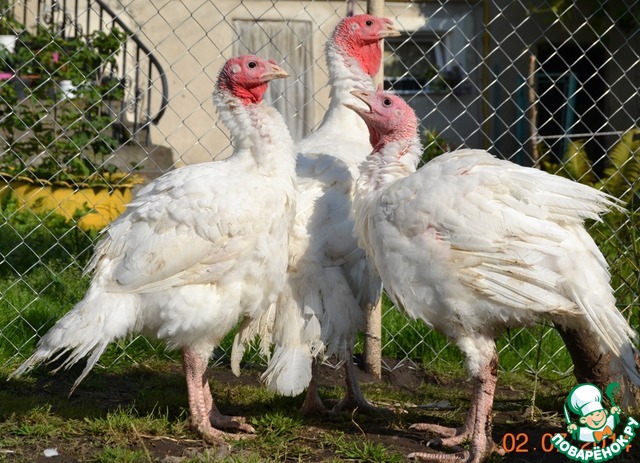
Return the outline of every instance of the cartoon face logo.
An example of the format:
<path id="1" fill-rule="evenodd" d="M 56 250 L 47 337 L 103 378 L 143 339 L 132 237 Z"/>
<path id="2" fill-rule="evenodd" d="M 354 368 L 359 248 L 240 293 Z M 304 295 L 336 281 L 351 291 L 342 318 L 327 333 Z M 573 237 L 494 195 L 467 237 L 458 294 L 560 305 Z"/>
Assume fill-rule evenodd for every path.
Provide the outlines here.
<path id="1" fill-rule="evenodd" d="M 598 463 L 605 462 L 625 451 L 631 443 L 636 434 L 636 430 L 640 427 L 640 423 L 632 417 L 628 418 L 626 425 L 620 429 L 618 433 L 614 433 L 614 429 L 620 422 L 620 408 L 616 406 L 613 395 L 619 384 L 613 383 L 608 385 L 605 392 L 612 406 L 609 410 L 605 409 L 602 404 L 602 394 L 599 388 L 591 384 L 581 384 L 573 388 L 567 398 L 564 408 L 565 417 L 569 436 L 558 433 L 552 437 L 551 442 L 557 451 L 572 460 L 584 463 Z M 593 445 L 575 444 L 571 440 L 577 440 L 587 443 L 593 443 Z M 571 413 L 578 416 L 577 422 L 572 422 Z M 610 438 L 605 445 L 604 440 Z"/>
<path id="2" fill-rule="evenodd" d="M 606 410 L 602 405 L 602 394 L 599 388 L 591 384 L 581 384 L 573 388 L 568 397 L 565 407 L 565 416 L 568 425 L 567 429 L 573 438 L 577 439 L 583 442 L 593 442 L 598 443 L 610 436 L 613 436 L 615 427 L 619 422 L 620 408 L 614 405 L 613 398 L 613 391 L 619 384 L 613 383 L 607 389 L 607 395 L 612 402 L 613 406 L 610 410 Z M 579 416 L 579 426 L 571 421 L 569 410 Z"/>
<path id="3" fill-rule="evenodd" d="M 598 429 L 602 427 L 606 420 L 608 416 L 608 412 L 605 410 L 598 410 L 580 418 L 579 421 L 581 423 L 592 429 Z"/>

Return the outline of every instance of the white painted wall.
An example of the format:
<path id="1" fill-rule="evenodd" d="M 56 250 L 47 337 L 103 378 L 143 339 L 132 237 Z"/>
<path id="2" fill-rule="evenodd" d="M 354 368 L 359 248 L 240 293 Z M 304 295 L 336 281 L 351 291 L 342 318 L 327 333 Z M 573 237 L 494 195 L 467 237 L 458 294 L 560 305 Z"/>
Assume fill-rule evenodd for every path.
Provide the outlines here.
<path id="1" fill-rule="evenodd" d="M 110 0 L 109 4 L 149 46 L 163 65 L 168 77 L 170 93 L 169 107 L 159 125 L 152 129 L 152 143 L 172 147 L 176 165 L 224 158 L 230 151 L 227 134 L 219 124 L 210 97 L 218 71 L 226 59 L 232 56 L 232 43 L 237 38 L 232 26 L 234 20 L 249 20 L 253 19 L 310 21 L 314 26 L 311 51 L 316 64 L 313 75 L 315 107 L 312 112 L 312 123 L 315 127 L 321 120 L 328 103 L 327 73 L 324 58 L 324 45 L 336 24 L 347 12 L 346 2 L 300 1 L 279 1 L 274 4 L 270 1 L 257 1 L 218 0 L 206 2 L 187 0 L 166 0 L 162 1 L 132 0 L 127 2 Z M 424 10 L 408 3 L 388 3 L 384 13 L 389 17 L 394 18 L 398 27 L 410 29 L 423 27 L 427 21 Z M 441 15 L 429 23 L 428 27 L 451 28 L 454 23 Z M 367 3 L 359 0 L 355 13 L 363 13 Z"/>
<path id="2" fill-rule="evenodd" d="M 152 143 L 172 147 L 176 164 L 200 162 L 223 158 L 230 152 L 228 136 L 217 120 L 211 97 L 217 73 L 224 61 L 232 56 L 232 43 L 237 38 L 232 26 L 234 20 L 250 20 L 256 18 L 274 20 L 292 19 L 312 21 L 317 26 L 313 41 L 313 54 L 318 64 L 315 68 L 314 79 L 319 87 L 327 80 L 323 54 L 323 47 L 327 37 L 346 9 L 343 2 L 314 2 L 308 5 L 297 1 L 279 1 L 275 9 L 271 1 L 257 1 L 217 0 L 211 2 L 166 0 L 162 1 L 132 0 L 126 3 L 110 0 L 114 10 L 128 16 L 132 28 L 150 47 L 164 66 L 168 78 L 170 93 L 169 107 L 159 125 L 152 130 Z M 315 97 L 319 104 L 313 114 L 316 123 L 321 120 L 328 97 L 328 89 L 317 88 Z"/>

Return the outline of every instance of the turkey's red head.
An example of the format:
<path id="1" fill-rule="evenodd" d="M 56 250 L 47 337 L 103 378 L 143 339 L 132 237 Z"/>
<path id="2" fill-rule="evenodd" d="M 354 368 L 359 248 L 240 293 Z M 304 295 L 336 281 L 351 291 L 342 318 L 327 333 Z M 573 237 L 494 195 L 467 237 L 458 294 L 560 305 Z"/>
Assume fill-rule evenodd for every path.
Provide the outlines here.
<path id="1" fill-rule="evenodd" d="M 288 77 L 288 73 L 281 68 L 272 60 L 267 60 L 251 55 L 242 55 L 228 60 L 220 72 L 217 85 L 220 90 L 226 91 L 241 100 L 244 105 L 252 103 L 259 103 L 267 89 L 269 81 L 280 78 Z"/>
<path id="2" fill-rule="evenodd" d="M 415 138 L 418 122 L 415 113 L 405 100 L 395 94 L 384 92 L 379 88 L 377 92 L 353 90 L 351 93 L 366 104 L 367 108 L 349 104 L 345 105 L 357 113 L 365 122 L 369 130 L 371 143 L 374 148 L 381 144 Z"/>
<path id="3" fill-rule="evenodd" d="M 366 14 L 362 14 L 345 18 L 337 25 L 333 35 L 333 41 L 340 51 L 346 55 L 356 59 L 363 71 L 373 77 L 377 72 L 380 66 L 382 58 L 382 53 L 381 38 L 399 36 L 400 34 L 393 26 L 392 21 L 386 18 L 382 18 Z"/>

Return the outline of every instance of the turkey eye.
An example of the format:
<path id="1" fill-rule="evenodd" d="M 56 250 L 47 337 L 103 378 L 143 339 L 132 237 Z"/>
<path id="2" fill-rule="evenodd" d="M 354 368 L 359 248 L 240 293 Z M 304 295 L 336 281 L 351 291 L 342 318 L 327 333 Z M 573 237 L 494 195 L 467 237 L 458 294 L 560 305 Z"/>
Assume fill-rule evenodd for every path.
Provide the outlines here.
<path id="1" fill-rule="evenodd" d="M 372 20 L 368 20 L 365 22 L 366 26 L 371 26 L 373 25 L 373 21 Z"/>
<path id="2" fill-rule="evenodd" d="M 258 64 L 254 61 L 250 61 L 248 64 L 248 67 L 252 69 L 256 67 L 257 65 Z"/>
<path id="3" fill-rule="evenodd" d="M 383 101 L 383 106 L 388 107 L 392 105 L 392 103 L 391 99 L 387 98 L 386 97 Z"/>

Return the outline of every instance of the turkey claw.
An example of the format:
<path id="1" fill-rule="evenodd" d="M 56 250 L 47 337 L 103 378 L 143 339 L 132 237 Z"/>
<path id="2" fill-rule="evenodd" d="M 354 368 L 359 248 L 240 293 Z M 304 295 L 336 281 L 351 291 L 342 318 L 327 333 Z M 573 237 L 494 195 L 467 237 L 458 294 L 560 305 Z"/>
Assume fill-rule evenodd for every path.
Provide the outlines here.
<path id="1" fill-rule="evenodd" d="M 237 416 L 229 416 L 218 414 L 213 414 L 210 418 L 211 425 L 215 428 L 219 429 L 223 429 L 242 432 L 250 434 L 255 434 L 255 429 L 251 425 L 247 423 L 245 417 Z"/>

